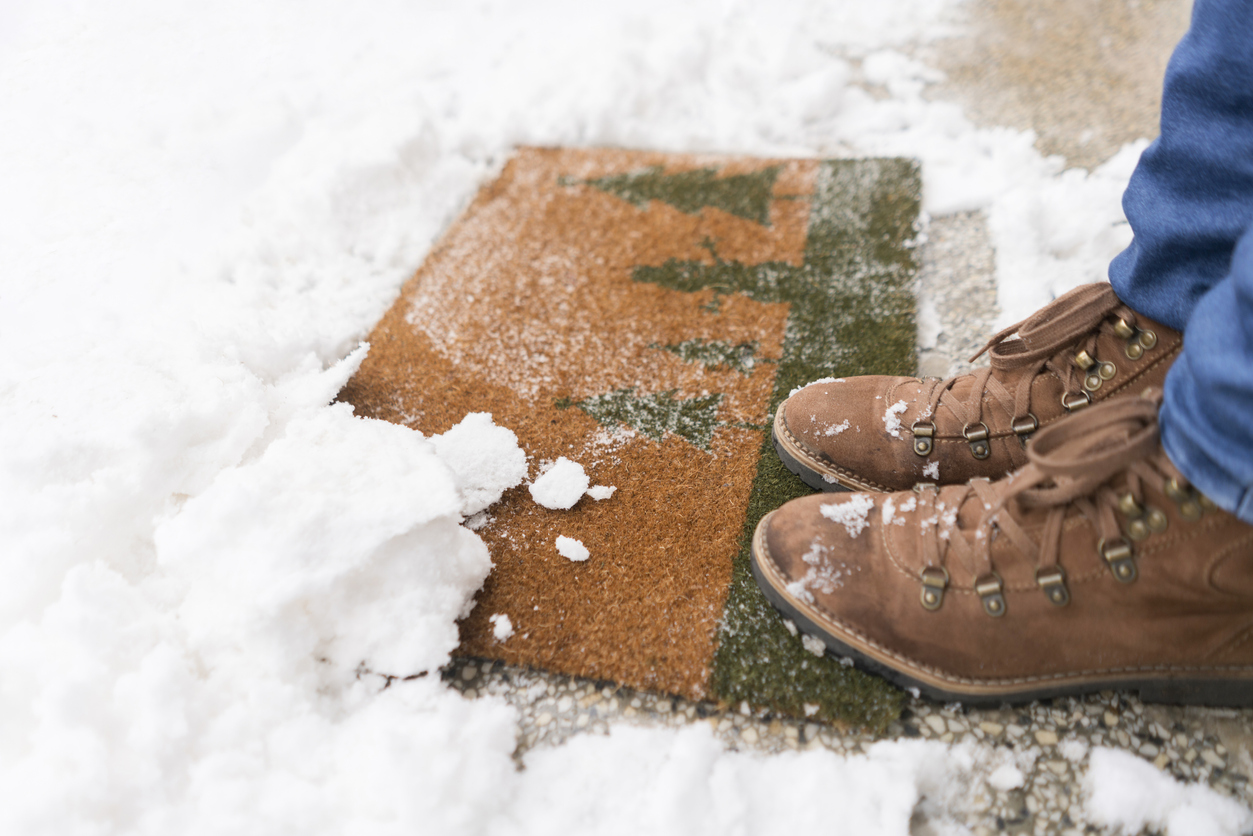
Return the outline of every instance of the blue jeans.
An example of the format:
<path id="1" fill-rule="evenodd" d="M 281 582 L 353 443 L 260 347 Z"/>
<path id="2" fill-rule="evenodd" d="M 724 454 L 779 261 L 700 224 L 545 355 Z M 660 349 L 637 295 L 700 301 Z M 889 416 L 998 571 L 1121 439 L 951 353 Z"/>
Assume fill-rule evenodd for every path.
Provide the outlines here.
<path id="1" fill-rule="evenodd" d="M 1190 29 L 1172 55 L 1165 76 L 1160 135 L 1145 151 L 1124 194 L 1123 206 L 1134 233 L 1133 243 L 1110 264 L 1109 277 L 1116 292 L 1131 308 L 1184 332 L 1184 349 L 1167 376 L 1160 421 L 1163 444 L 1171 460 L 1192 483 L 1219 506 L 1253 524 L 1253 0 L 1196 0 Z"/>

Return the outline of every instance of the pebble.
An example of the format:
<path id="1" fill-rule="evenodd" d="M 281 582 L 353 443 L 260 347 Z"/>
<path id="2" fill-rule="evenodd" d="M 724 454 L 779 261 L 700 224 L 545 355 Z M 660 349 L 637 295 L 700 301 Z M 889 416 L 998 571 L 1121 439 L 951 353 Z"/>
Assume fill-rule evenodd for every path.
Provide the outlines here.
<path id="1" fill-rule="evenodd" d="M 1041 746 L 1050 746 L 1054 745 L 1058 742 L 1058 738 L 1057 734 L 1051 731 L 1043 730 L 1039 730 L 1035 732 L 1034 737 Z"/>
<path id="2" fill-rule="evenodd" d="M 929 714 L 925 719 L 925 723 L 937 734 L 941 734 L 945 733 L 947 729 L 947 725 L 943 717 L 936 714 Z"/>
<path id="3" fill-rule="evenodd" d="M 1222 768 L 1226 765 L 1223 759 L 1215 750 L 1206 749 L 1201 752 L 1201 759 L 1211 766 L 1217 768 Z"/>
<path id="4" fill-rule="evenodd" d="M 1112 728 L 1118 724 L 1120 719 L 1119 715 L 1117 713 L 1110 711 L 1105 711 L 1103 717 L 1104 722 L 1107 727 Z"/>
<path id="5" fill-rule="evenodd" d="M 757 743 L 759 739 L 759 735 L 755 728 L 751 727 L 744 728 L 740 733 L 741 739 L 746 743 L 753 745 Z"/>
<path id="6" fill-rule="evenodd" d="M 536 719 L 536 725 L 543 727 L 549 725 L 553 720 L 553 716 L 547 712 L 543 712 Z"/>
<path id="7" fill-rule="evenodd" d="M 988 734 L 995 736 L 1000 734 L 1005 728 L 999 723 L 988 721 L 979 722 L 979 728 Z"/>

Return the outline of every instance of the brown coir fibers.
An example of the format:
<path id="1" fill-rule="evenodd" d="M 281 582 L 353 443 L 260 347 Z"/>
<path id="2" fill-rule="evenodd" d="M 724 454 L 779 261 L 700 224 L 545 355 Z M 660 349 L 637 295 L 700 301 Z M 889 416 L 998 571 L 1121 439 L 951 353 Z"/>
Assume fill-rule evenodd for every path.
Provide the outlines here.
<path id="1" fill-rule="evenodd" d="M 807 234 L 821 162 L 617 151 L 521 149 L 444 236 L 369 338 L 370 355 L 340 396 L 363 415 L 405 424 L 426 434 L 443 433 L 469 412 L 491 412 L 496 423 L 513 430 L 529 456 L 531 479 L 561 455 L 584 465 L 594 485 L 616 486 L 613 497 L 599 502 L 586 496 L 569 511 L 549 510 L 533 502 L 525 485 L 512 490 L 476 524 L 496 563 L 470 615 L 461 623 L 462 653 L 695 698 L 711 698 L 713 660 L 785 345 L 791 304 L 769 288 L 785 280 L 806 284 Z M 582 541 L 591 556 L 574 563 L 556 552 L 559 534 Z M 515 631 L 505 642 L 494 639 L 490 615 L 508 614 Z"/>

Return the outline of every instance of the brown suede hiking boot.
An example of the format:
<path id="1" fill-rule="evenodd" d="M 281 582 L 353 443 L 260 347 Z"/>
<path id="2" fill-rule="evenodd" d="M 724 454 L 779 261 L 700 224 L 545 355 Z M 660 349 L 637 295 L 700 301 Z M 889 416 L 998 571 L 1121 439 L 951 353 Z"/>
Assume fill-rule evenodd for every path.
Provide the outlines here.
<path id="1" fill-rule="evenodd" d="M 759 584 L 772 603 L 805 632 L 821 639 L 828 651 L 935 699 L 979 703 L 1014 702 L 1114 688 L 1137 690 L 1148 701 L 1247 707 L 1253 700 L 1253 527 L 1218 509 L 1188 485 L 1163 452 L 1158 437 L 1155 398 L 1119 398 L 1040 431 L 1028 449 L 1030 464 L 1005 479 L 887 494 L 811 495 L 788 503 L 760 521 L 752 546 L 752 567 Z"/>
<path id="2" fill-rule="evenodd" d="M 824 490 L 892 491 L 905 489 L 917 483 L 962 484 L 974 477 L 998 478 L 1027 462 L 1026 442 L 1033 432 L 1093 403 L 1161 385 L 1183 342 L 1177 331 L 1138 315 L 1121 303 L 1107 283 L 1083 285 L 1053 301 L 1031 317 L 996 334 L 983 350 L 990 355 L 990 367 L 944 380 L 885 376 L 869 376 L 814 383 L 795 392 L 777 410 L 773 428 L 775 447 L 784 464 L 810 486 Z"/>

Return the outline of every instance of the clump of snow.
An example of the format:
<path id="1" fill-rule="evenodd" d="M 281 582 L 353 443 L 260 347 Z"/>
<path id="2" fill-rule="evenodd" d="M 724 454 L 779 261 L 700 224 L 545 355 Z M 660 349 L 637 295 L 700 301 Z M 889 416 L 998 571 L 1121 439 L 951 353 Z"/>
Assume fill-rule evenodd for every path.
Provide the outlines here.
<path id="1" fill-rule="evenodd" d="M 906 410 L 907 404 L 903 399 L 888 407 L 884 414 L 883 419 L 886 432 L 893 438 L 900 438 L 900 430 L 902 425 L 899 416 Z"/>
<path id="2" fill-rule="evenodd" d="M 514 635 L 514 629 L 510 617 L 506 614 L 494 614 L 489 617 L 489 621 L 493 626 L 493 637 L 498 642 L 504 642 Z"/>
<path id="3" fill-rule="evenodd" d="M 827 377 L 818 379 L 794 388 L 790 391 L 788 397 L 793 396 L 807 387 L 831 383 L 840 383 L 845 382 L 845 378 L 838 378 Z"/>
<path id="4" fill-rule="evenodd" d="M 788 619 L 784 619 L 783 622 L 785 628 L 789 633 L 791 635 L 795 637 L 798 633 L 797 628 L 795 624 L 792 620 Z"/>
<path id="5" fill-rule="evenodd" d="M 1077 763 L 1081 761 L 1086 757 L 1089 750 L 1089 744 L 1082 740 L 1077 738 L 1069 738 L 1060 742 L 1057 746 L 1058 752 L 1065 758 L 1073 763 Z"/>
<path id="6" fill-rule="evenodd" d="M 939 461 L 932 461 L 925 465 L 922 472 L 925 477 L 938 481 L 939 479 Z"/>
<path id="7" fill-rule="evenodd" d="M 820 512 L 826 519 L 844 526 L 850 538 L 856 538 L 868 525 L 867 515 L 874 506 L 874 502 L 869 494 L 854 494 L 844 501 L 827 504 L 820 506 Z"/>
<path id="8" fill-rule="evenodd" d="M 1025 777 L 1020 769 L 1011 763 L 1004 763 L 990 773 L 987 780 L 990 786 L 999 791 L 1006 792 L 1021 787 L 1025 781 Z"/>
<path id="9" fill-rule="evenodd" d="M 786 591 L 793 597 L 805 603 L 810 604 L 814 603 L 814 597 L 807 587 L 805 577 L 797 580 L 792 581 L 785 585 Z M 796 635 L 794 626 L 789 631 L 792 635 Z"/>
<path id="10" fill-rule="evenodd" d="M 558 553 L 572 561 L 579 562 L 588 560 L 590 556 L 590 552 L 581 541 L 563 535 L 559 535 L 555 542 Z"/>
<path id="11" fill-rule="evenodd" d="M 824 430 L 823 435 L 830 437 L 837 436 L 850 427 L 850 423 L 849 419 L 845 419 L 843 422 L 837 425 L 833 424 L 829 426 Z"/>
<path id="12" fill-rule="evenodd" d="M 522 483 L 527 473 L 526 453 L 518 446 L 517 437 L 512 431 L 494 424 L 491 413 L 471 413 L 442 435 L 434 436 L 431 440 L 437 453 L 453 474 L 457 488 L 462 498 L 461 514 L 466 517 L 473 516 L 498 501 L 506 490 Z"/>
<path id="13" fill-rule="evenodd" d="M 802 634 L 801 638 L 804 649 L 813 655 L 821 658 L 825 653 L 826 649 L 825 643 L 818 637 L 807 634 Z"/>
<path id="14" fill-rule="evenodd" d="M 589 488 L 590 480 L 581 465 L 564 457 L 559 458 L 533 482 L 529 489 L 532 498 L 543 507 L 555 510 L 567 510 L 573 507 Z"/>
<path id="15" fill-rule="evenodd" d="M 1099 747 L 1092 750 L 1085 782 L 1085 810 L 1093 823 L 1125 833 L 1138 833 L 1146 829 L 1172 836 L 1237 836 L 1253 830 L 1253 812 L 1233 799 L 1223 796 L 1204 784 L 1185 784 L 1133 754 L 1121 750 Z"/>
<path id="16" fill-rule="evenodd" d="M 603 501 L 612 497 L 617 490 L 616 486 L 610 486 L 596 485 L 591 487 L 587 491 L 587 495 L 596 501 Z"/>

